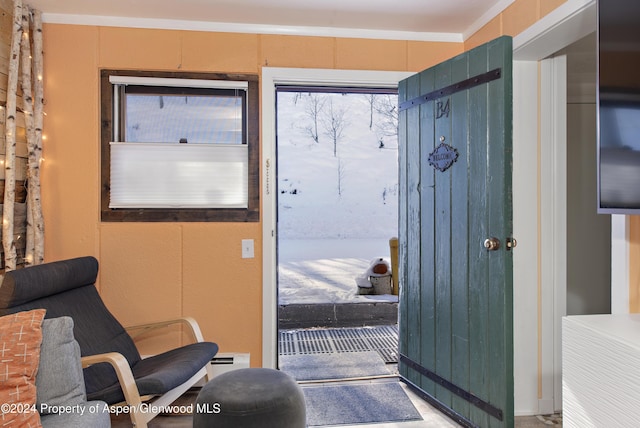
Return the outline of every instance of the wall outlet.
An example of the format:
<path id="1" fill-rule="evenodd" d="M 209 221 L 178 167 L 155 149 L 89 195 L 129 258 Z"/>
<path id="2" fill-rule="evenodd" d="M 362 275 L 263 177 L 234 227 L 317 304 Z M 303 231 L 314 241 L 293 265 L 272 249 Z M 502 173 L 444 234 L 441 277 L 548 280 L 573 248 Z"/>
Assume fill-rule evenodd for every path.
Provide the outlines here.
<path id="1" fill-rule="evenodd" d="M 243 239 L 242 242 L 242 258 L 254 258 L 254 240 L 252 239 Z"/>

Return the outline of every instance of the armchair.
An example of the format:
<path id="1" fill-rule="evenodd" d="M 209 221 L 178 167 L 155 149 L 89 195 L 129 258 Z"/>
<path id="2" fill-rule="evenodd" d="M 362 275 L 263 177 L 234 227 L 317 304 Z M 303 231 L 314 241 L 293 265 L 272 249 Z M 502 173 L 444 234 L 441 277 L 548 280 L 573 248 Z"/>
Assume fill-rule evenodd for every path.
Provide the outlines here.
<path id="1" fill-rule="evenodd" d="M 142 359 L 130 334 L 111 314 L 100 297 L 95 286 L 98 270 L 98 261 L 92 257 L 80 257 L 7 272 L 0 287 L 0 315 L 39 308 L 47 309 L 46 318 L 69 316 L 74 320 L 74 335 L 80 346 L 87 397 L 90 400 L 100 400 L 112 405 L 124 402 L 133 409 L 131 419 L 135 427 L 146 427 L 148 422 L 164 407 L 171 403 L 201 379 L 211 377 L 210 361 L 217 352 L 219 347 L 214 343 L 204 342 L 198 324 L 191 317 L 134 327 L 132 331 L 142 332 L 176 323 L 185 323 L 195 342 L 145 359 Z M 153 402 L 153 406 L 139 406 L 144 402 Z"/>

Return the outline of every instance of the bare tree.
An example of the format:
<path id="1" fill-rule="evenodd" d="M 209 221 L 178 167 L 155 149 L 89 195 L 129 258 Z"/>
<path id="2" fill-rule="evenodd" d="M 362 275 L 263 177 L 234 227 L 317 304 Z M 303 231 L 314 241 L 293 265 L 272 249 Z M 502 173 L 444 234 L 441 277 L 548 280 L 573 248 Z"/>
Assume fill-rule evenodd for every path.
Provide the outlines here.
<path id="1" fill-rule="evenodd" d="M 306 127 L 306 129 L 317 144 L 319 141 L 319 136 L 318 127 L 320 115 L 323 110 L 327 100 L 326 96 L 323 96 L 315 93 L 311 93 L 309 98 L 309 102 L 307 103 L 305 111 L 307 115 L 311 119 L 312 123 L 311 125 Z"/>
<path id="2" fill-rule="evenodd" d="M 369 129 L 372 129 L 373 125 L 373 118 L 376 105 L 376 94 L 365 94 L 363 95 L 366 101 L 369 106 L 370 118 Z"/>
<path id="3" fill-rule="evenodd" d="M 332 99 L 329 102 L 328 110 L 323 118 L 322 123 L 326 133 L 333 142 L 333 153 L 335 158 L 337 155 L 337 144 L 342 139 L 344 131 L 347 125 L 346 114 L 346 109 L 335 107 Z"/>
<path id="4" fill-rule="evenodd" d="M 389 137 L 397 136 L 398 132 L 398 115 L 397 96 L 385 94 L 386 95 L 375 95 L 375 99 L 373 107 L 378 114 L 381 115 L 381 120 L 376 125 L 378 133 L 382 136 L 391 136 Z"/>
<path id="5" fill-rule="evenodd" d="M 342 195 L 343 189 L 343 182 L 345 174 L 345 166 L 342 160 L 343 159 L 338 158 L 337 173 L 337 188 L 339 197 L 343 196 Z"/>

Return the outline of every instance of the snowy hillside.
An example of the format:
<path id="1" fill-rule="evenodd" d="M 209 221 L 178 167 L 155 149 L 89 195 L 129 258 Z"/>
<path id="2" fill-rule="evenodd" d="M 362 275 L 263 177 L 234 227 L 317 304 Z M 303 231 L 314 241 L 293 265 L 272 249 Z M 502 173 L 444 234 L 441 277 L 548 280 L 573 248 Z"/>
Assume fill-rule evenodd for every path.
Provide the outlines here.
<path id="1" fill-rule="evenodd" d="M 389 119 L 374 110 L 372 125 L 370 129 L 370 106 L 366 94 L 316 94 L 278 93 L 278 160 L 279 218 L 278 230 L 280 238 L 389 238 L 397 235 L 397 191 L 398 187 L 397 156 L 397 136 L 384 135 L 387 131 L 380 129 Z M 318 143 L 313 138 L 314 121 L 309 112 L 314 97 L 321 97 L 325 100 L 318 114 Z M 332 116 L 335 121 L 343 112 L 342 132 L 336 142 L 334 155 L 334 140 L 328 131 Z"/>

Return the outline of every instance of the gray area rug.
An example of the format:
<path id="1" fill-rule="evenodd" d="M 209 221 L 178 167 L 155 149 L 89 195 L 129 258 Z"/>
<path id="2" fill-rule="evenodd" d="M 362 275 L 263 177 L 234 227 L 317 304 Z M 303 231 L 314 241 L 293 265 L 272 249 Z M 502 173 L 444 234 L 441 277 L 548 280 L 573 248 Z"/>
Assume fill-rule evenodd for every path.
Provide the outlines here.
<path id="1" fill-rule="evenodd" d="M 302 388 L 305 396 L 308 426 L 336 425 L 370 423 L 397 422 L 423 419 L 398 382 L 393 382 L 381 382 L 361 384 L 339 385 L 306 386 Z"/>
<path id="2" fill-rule="evenodd" d="M 281 355 L 279 358 L 279 368 L 291 376 L 298 381 L 330 379 L 341 379 L 358 377 L 388 375 L 393 374 L 389 366 L 385 363 L 377 352 L 373 351 L 360 352 L 294 355 Z"/>

